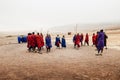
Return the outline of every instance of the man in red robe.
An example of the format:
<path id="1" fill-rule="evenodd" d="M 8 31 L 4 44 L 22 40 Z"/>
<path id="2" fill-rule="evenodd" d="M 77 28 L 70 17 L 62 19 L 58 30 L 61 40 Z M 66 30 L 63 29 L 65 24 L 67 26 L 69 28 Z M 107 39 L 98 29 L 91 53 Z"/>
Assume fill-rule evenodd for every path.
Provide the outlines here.
<path id="1" fill-rule="evenodd" d="M 79 32 L 76 36 L 76 38 L 75 42 L 78 48 L 80 47 L 80 37 Z"/>
<path id="2" fill-rule="evenodd" d="M 95 36 L 95 45 L 97 49 L 98 40 L 98 36 L 99 32 L 97 32 L 97 34 Z"/>
<path id="3" fill-rule="evenodd" d="M 41 53 L 42 41 L 42 37 L 43 36 L 39 35 L 39 33 L 37 33 L 36 38 L 37 47 L 39 52 L 40 53 Z"/>
<path id="4" fill-rule="evenodd" d="M 85 46 L 86 42 L 89 47 L 89 36 L 87 32 L 86 35 L 84 44 Z"/>
<path id="5" fill-rule="evenodd" d="M 31 42 L 32 44 L 31 39 L 31 33 L 28 33 L 27 39 L 27 43 L 28 51 L 31 52 L 32 46 Z"/>
<path id="6" fill-rule="evenodd" d="M 93 33 L 92 40 L 93 45 L 91 46 L 94 46 L 96 41 L 96 38 L 95 33 Z"/>
<path id="7" fill-rule="evenodd" d="M 83 42 L 84 36 L 81 32 L 81 34 L 80 38 L 81 46 L 83 46 Z"/>
<path id="8" fill-rule="evenodd" d="M 37 46 L 35 33 L 33 32 L 31 36 L 31 45 L 34 52 L 36 47 Z"/>
<path id="9" fill-rule="evenodd" d="M 42 33 L 41 32 L 41 36 L 42 38 L 41 40 L 42 44 L 42 48 L 44 45 L 44 38 Z"/>

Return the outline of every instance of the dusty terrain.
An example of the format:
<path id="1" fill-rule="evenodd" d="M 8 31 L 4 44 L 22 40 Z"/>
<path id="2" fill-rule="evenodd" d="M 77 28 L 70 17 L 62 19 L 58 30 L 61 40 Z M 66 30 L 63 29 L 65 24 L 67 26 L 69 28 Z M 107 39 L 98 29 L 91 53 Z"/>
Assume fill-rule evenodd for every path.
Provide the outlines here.
<path id="1" fill-rule="evenodd" d="M 53 46 L 52 50 L 50 53 L 46 53 L 46 52 L 45 48 L 42 52 L 44 54 L 34 53 L 30 53 L 27 51 L 26 44 L 17 44 L 17 41 L 15 36 L 11 37 L 12 36 L 4 36 L 2 35 L 0 39 L 0 80 L 120 80 L 120 48 L 119 50 L 120 42 L 120 38 L 118 37 L 119 33 L 119 30 L 118 33 L 114 35 L 114 32 L 110 33 L 112 32 L 109 31 L 107 32 L 109 37 L 108 42 L 109 43 L 108 48 L 107 50 L 104 50 L 104 52 L 102 56 L 96 56 L 97 51 L 95 51 L 95 47 L 89 46 L 84 46 L 82 47 L 78 50 L 73 48 L 73 46 L 71 38 L 73 36 L 67 36 L 67 48 L 65 49 L 57 49 Z M 117 48 L 113 46 L 118 46 L 118 48 Z"/>

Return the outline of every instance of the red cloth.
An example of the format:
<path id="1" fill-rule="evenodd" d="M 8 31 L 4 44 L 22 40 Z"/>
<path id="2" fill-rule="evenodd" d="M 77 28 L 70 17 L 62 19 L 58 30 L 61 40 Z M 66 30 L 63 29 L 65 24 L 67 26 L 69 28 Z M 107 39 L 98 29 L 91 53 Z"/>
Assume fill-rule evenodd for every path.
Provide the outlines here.
<path id="1" fill-rule="evenodd" d="M 86 33 L 85 42 L 88 42 L 89 40 L 89 35 L 87 34 Z"/>
<path id="2" fill-rule="evenodd" d="M 30 44 L 32 44 L 31 39 L 31 35 L 28 35 L 27 38 L 27 46 L 29 49 L 32 45 Z"/>
<path id="3" fill-rule="evenodd" d="M 97 47 L 98 41 L 98 33 L 95 37 L 95 44 Z"/>
<path id="4" fill-rule="evenodd" d="M 92 41 L 95 46 L 96 40 L 96 36 L 94 34 L 92 37 Z"/>
<path id="5" fill-rule="evenodd" d="M 44 44 L 44 38 L 45 37 L 41 36 L 43 38 L 41 40 L 42 44 L 41 42 L 43 48 Z"/>
<path id="6" fill-rule="evenodd" d="M 40 48 L 42 47 L 42 36 L 38 35 L 36 35 L 36 37 L 37 47 Z"/>
<path id="7" fill-rule="evenodd" d="M 80 35 L 77 35 L 76 38 L 75 42 L 77 46 L 78 45 L 80 44 Z"/>
<path id="8" fill-rule="evenodd" d="M 36 39 L 35 35 L 32 34 L 31 37 L 31 46 L 34 47 L 36 46 Z"/>

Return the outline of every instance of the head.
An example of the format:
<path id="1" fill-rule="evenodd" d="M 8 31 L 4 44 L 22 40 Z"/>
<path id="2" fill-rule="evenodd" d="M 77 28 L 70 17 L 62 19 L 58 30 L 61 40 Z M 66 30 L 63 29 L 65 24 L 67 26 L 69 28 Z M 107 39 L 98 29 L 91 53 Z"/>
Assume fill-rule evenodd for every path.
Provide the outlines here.
<path id="1" fill-rule="evenodd" d="M 44 34 L 40 33 L 41 36 L 44 36 L 42 35 Z"/>
<path id="2" fill-rule="evenodd" d="M 36 32 L 32 32 L 33 36 L 35 33 Z"/>
<path id="3" fill-rule="evenodd" d="M 103 29 L 101 29 L 100 32 L 103 32 Z"/>
<path id="4" fill-rule="evenodd" d="M 51 38 L 51 35 L 50 34 L 47 36 Z"/>
<path id="5" fill-rule="evenodd" d="M 46 35 L 49 36 L 49 34 Z"/>
<path id="6" fill-rule="evenodd" d="M 97 34 L 99 34 L 99 31 L 97 31 Z"/>
<path id="7" fill-rule="evenodd" d="M 31 33 L 28 33 L 28 35 L 31 35 Z"/>
<path id="8" fill-rule="evenodd" d="M 39 35 L 39 33 L 36 34 Z"/>

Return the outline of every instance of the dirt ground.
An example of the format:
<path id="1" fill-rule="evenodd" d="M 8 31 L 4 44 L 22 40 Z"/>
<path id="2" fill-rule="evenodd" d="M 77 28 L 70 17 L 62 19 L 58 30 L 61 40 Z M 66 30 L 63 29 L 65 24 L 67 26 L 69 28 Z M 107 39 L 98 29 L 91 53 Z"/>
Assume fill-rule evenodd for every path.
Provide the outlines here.
<path id="1" fill-rule="evenodd" d="M 31 53 L 27 52 L 26 44 L 11 44 L 9 45 L 4 45 L 0 46 L 0 80 L 120 80 L 120 51 L 111 49 L 105 50 L 102 56 L 95 56 L 96 52 L 94 47 L 90 46 L 84 46 L 82 47 L 78 50 L 73 48 L 73 45 L 70 44 L 66 49 L 57 49 L 54 47 L 53 47 L 51 52 L 47 54 L 45 49 L 41 52 L 44 54 L 35 53 Z"/>

